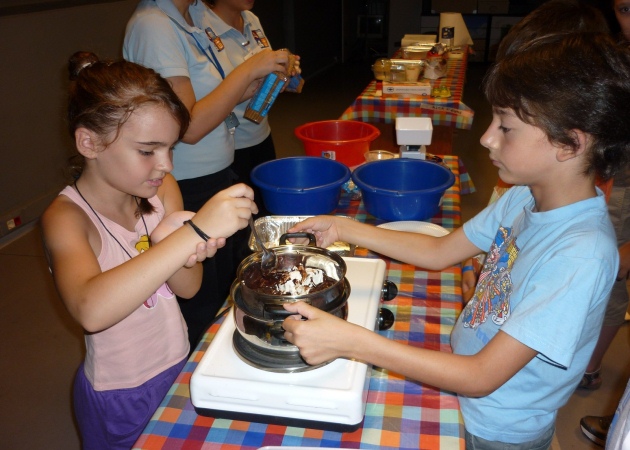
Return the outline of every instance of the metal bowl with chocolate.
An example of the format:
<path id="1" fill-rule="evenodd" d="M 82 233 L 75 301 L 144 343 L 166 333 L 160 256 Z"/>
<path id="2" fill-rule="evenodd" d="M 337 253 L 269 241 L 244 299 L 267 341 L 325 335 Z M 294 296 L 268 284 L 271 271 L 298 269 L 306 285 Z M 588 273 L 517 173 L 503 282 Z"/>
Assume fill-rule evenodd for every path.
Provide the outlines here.
<path id="1" fill-rule="evenodd" d="M 253 313 L 243 299 L 241 285 L 235 280 L 231 290 L 231 295 L 235 305 L 234 312 L 234 318 L 237 330 L 245 340 L 257 347 L 268 349 L 273 349 L 278 352 L 287 353 L 298 352 L 296 347 L 284 339 L 283 321 L 290 313 L 283 308 L 282 304 L 262 304 L 263 314 Z M 350 286 L 346 279 L 343 294 L 333 301 L 326 304 L 323 309 L 330 314 L 346 320 L 348 312 L 347 301 L 350 294 Z"/>
<path id="2" fill-rule="evenodd" d="M 312 234 L 294 233 L 281 236 L 281 245 L 274 248 L 277 259 L 276 269 L 270 273 L 264 274 L 260 266 L 261 252 L 254 253 L 243 260 L 237 271 L 237 280 L 241 287 L 240 295 L 249 312 L 259 317 L 265 317 L 265 308 L 269 309 L 270 304 L 282 307 L 282 303 L 303 301 L 324 310 L 327 304 L 339 298 L 344 292 L 344 281 L 347 268 L 344 259 L 336 253 L 314 246 L 315 239 Z M 286 242 L 290 237 L 302 237 L 307 235 L 312 245 L 292 244 Z"/>

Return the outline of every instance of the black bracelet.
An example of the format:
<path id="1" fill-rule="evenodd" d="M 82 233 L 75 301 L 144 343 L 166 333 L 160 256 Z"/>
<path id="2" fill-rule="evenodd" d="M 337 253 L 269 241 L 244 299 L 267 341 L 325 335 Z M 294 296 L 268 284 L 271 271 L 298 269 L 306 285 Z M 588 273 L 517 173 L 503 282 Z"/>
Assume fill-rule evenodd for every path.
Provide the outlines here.
<path id="1" fill-rule="evenodd" d="M 210 240 L 210 236 L 209 236 L 205 233 L 190 220 L 184 221 L 184 223 L 190 225 L 193 229 L 198 235 L 200 237 L 206 241 Z"/>

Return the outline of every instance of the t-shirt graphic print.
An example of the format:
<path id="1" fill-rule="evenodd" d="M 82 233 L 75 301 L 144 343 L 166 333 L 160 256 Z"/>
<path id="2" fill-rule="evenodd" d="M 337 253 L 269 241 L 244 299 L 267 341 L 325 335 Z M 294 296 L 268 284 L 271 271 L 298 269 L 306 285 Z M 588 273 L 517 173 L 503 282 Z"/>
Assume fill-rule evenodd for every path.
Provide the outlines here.
<path id="1" fill-rule="evenodd" d="M 462 322 L 464 327 L 475 329 L 490 317 L 493 322 L 499 326 L 505 322 L 510 314 L 510 297 L 513 285 L 510 273 L 519 251 L 512 228 L 500 227 L 498 230 L 487 256 L 480 274 L 475 293 L 464 309 Z"/>

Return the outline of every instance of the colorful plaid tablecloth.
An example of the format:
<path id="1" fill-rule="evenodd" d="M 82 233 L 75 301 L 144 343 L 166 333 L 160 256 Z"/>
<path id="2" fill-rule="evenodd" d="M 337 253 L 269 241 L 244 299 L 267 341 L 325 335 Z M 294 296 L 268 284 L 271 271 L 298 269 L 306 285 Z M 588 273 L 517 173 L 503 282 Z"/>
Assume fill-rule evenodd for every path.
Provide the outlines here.
<path id="1" fill-rule="evenodd" d="M 266 446 L 292 446 L 378 449 L 439 450 L 464 449 L 464 428 L 457 396 L 410 380 L 379 368 L 372 369 L 364 423 L 357 431 L 346 433 L 219 419 L 197 415 L 190 400 L 189 386 L 190 378 L 223 321 L 219 321 L 211 326 L 135 445 L 136 449 L 234 449 L 253 450 Z M 391 329 L 379 332 L 386 337 L 415 346 L 450 352 L 450 332 L 461 309 L 461 272 L 459 267 L 453 267 L 440 272 L 428 271 L 386 258 L 387 278 L 399 287 L 398 296 L 383 305 L 395 314 L 395 323 Z M 440 213 L 429 221 L 450 230 L 460 226 L 460 194 L 473 191 L 474 187 L 463 166 L 456 156 L 444 156 L 444 161 L 456 175 L 456 183 L 445 194 Z M 345 193 L 335 214 L 351 216 L 364 222 L 376 224 L 383 222 L 365 213 L 361 200 L 353 200 Z M 358 248 L 355 256 L 378 257 L 365 249 Z"/>
<path id="2" fill-rule="evenodd" d="M 381 84 L 373 80 L 348 108 L 343 113 L 339 119 L 346 120 L 357 120 L 365 122 L 376 122 L 393 123 L 396 117 L 417 116 L 431 117 L 434 125 L 441 125 L 452 126 L 462 129 L 471 129 L 475 112 L 462 102 L 463 90 L 468 57 L 465 51 L 462 59 L 449 59 L 447 63 L 447 72 L 445 77 L 435 80 L 428 80 L 432 88 L 446 86 L 451 90 L 451 97 L 445 98 L 426 96 L 411 96 L 407 97 L 391 96 L 383 96 L 382 91 L 376 87 Z"/>

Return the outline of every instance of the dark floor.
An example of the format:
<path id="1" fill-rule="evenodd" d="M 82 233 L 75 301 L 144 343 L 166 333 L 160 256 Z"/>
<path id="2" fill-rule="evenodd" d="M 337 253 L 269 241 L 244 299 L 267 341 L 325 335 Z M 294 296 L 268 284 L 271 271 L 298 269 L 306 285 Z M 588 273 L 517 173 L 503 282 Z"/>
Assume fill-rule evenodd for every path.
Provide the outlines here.
<path id="1" fill-rule="evenodd" d="M 19 235 L 14 235 L 12 241 L 0 241 L 0 280 L 5 293 L 2 297 L 0 360 L 4 369 L 0 372 L 0 449 L 79 449 L 79 442 L 71 414 L 70 391 L 74 373 L 83 356 L 83 340 L 81 330 L 69 317 L 56 293 L 42 252 L 37 227 L 28 227 Z M 302 94 L 283 94 L 273 106 L 271 117 L 274 140 L 280 157 L 303 154 L 301 143 L 292 132 L 297 125 L 313 121 L 338 118 L 371 78 L 369 63 L 356 63 L 338 67 L 307 81 Z M 630 374 L 629 365 L 630 357 L 629 328 L 626 324 L 621 330 L 605 358 L 602 370 L 604 381 L 601 390 L 587 393 L 577 392 L 559 414 L 554 449 L 598 449 L 583 437 L 579 429 L 579 420 L 583 415 L 612 413 Z M 454 152 L 461 157 L 478 191 L 462 198 L 463 218 L 469 218 L 486 204 L 497 178 L 495 168 L 488 163 L 487 153 L 479 144 L 479 138 L 491 120 L 489 109 L 478 90 L 485 66 L 470 65 L 464 100 L 476 113 L 472 130 L 458 131 L 455 139 Z"/>

